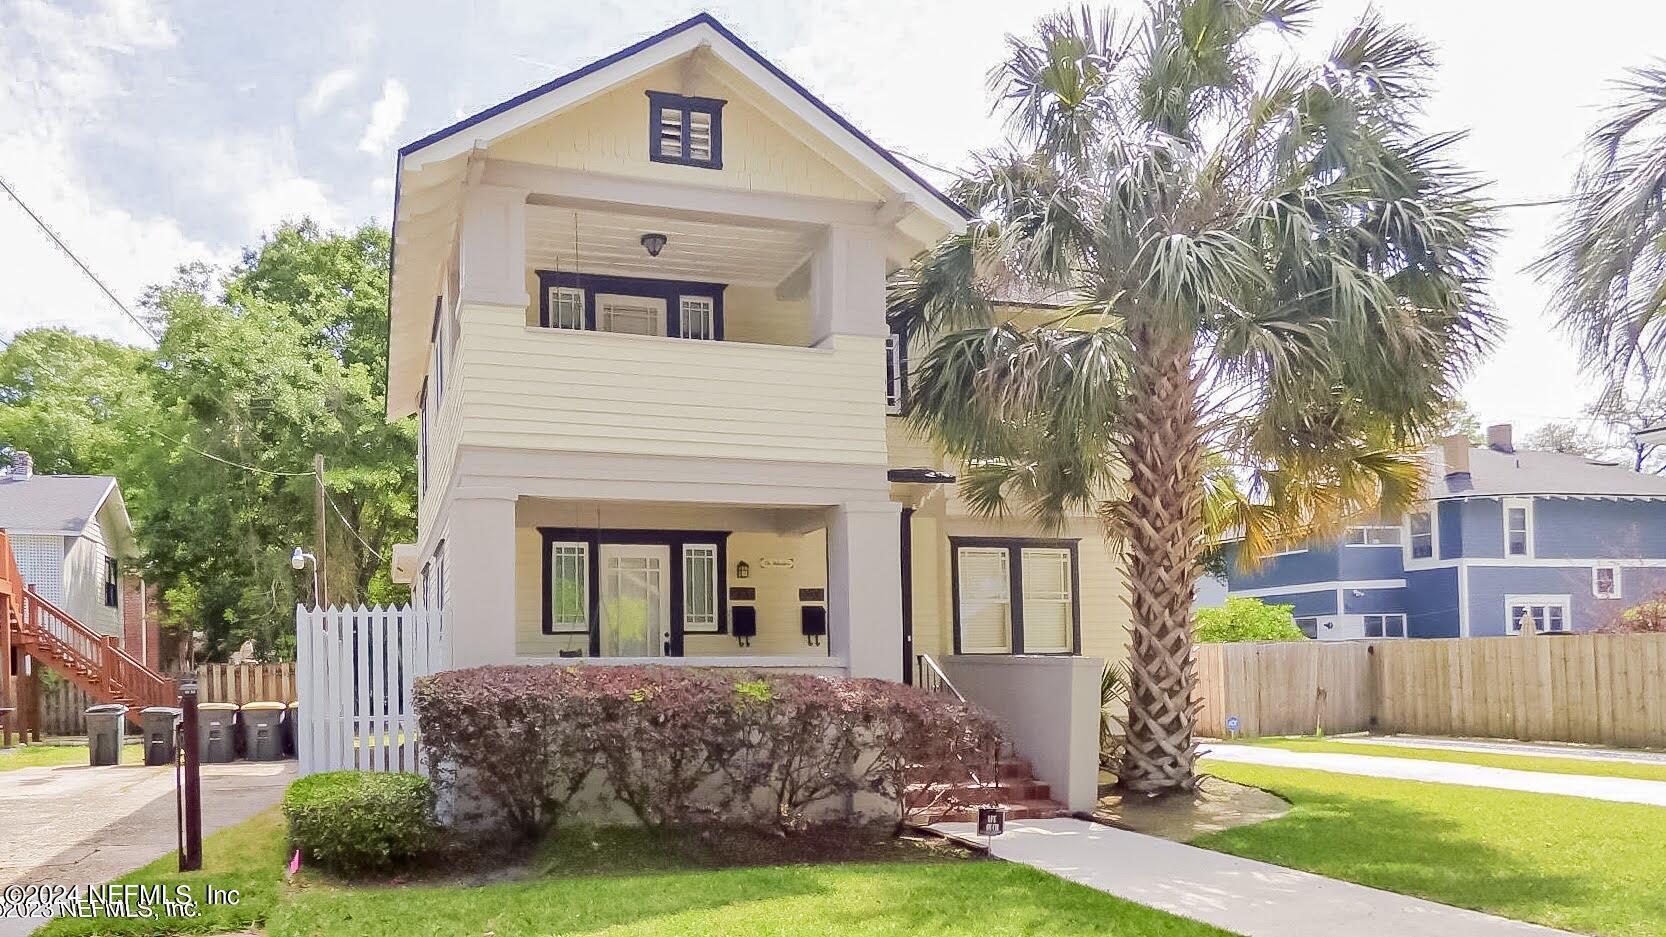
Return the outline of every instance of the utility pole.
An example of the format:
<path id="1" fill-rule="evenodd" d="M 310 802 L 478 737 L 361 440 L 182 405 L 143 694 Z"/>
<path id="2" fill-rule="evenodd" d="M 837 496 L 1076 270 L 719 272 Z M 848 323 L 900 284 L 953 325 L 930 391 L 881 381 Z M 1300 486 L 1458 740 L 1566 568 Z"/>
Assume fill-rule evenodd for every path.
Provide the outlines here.
<path id="1" fill-rule="evenodd" d="M 316 556 L 315 563 L 319 578 L 321 593 L 317 600 L 319 608 L 329 608 L 326 553 L 327 547 L 326 498 L 324 483 L 324 456 L 320 453 L 315 453 L 314 465 L 316 488 L 315 492 L 316 510 Z"/>

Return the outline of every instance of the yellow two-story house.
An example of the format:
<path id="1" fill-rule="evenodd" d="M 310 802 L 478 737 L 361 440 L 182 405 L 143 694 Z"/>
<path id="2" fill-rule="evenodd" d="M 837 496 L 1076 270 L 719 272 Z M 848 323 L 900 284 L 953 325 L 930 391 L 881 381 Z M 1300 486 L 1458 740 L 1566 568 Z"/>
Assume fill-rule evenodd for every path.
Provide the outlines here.
<path id="1" fill-rule="evenodd" d="M 1009 681 L 1068 687 L 1071 713 L 1092 706 L 1096 747 L 1098 658 L 1122 657 L 1126 624 L 1121 571 L 1090 518 L 1061 533 L 971 516 L 953 489 L 953 468 L 906 428 L 908 342 L 886 324 L 886 275 L 967 223 L 965 211 L 709 16 L 703 14 L 401 148 L 397 169 L 388 372 L 388 417 L 421 419 L 419 540 L 396 557 L 419 601 L 444 610 L 452 663 L 678 661 L 914 680 L 945 670 L 971 694 L 1011 696 Z"/>

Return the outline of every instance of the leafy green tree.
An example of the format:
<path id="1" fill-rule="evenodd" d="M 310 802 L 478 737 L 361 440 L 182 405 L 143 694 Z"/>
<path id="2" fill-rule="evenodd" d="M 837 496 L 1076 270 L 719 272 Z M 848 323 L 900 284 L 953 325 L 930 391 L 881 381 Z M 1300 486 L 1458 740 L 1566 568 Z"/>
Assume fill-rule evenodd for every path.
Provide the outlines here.
<path id="1" fill-rule="evenodd" d="M 135 469 L 130 439 L 144 432 L 157 416 L 149 385 L 153 361 L 150 351 L 62 329 L 36 329 L 18 333 L 0 354 L 0 446 L 29 451 L 37 471 L 46 474 L 108 474 L 134 480 L 123 488 L 131 510 L 136 510 L 146 497 L 145 474 Z"/>
<path id="2" fill-rule="evenodd" d="M 1224 643 L 1254 641 L 1294 641 L 1307 640 L 1307 636 L 1295 624 L 1292 605 L 1271 605 L 1254 598 L 1229 598 L 1222 607 L 1198 609 L 1195 616 L 1194 633 L 1195 640 L 1202 643 Z"/>
<path id="3" fill-rule="evenodd" d="M 252 637 L 260 654 L 290 654 L 294 604 L 312 602 L 310 578 L 290 569 L 289 554 L 297 544 L 316 550 L 314 453 L 324 455 L 329 540 L 322 577 L 331 603 L 403 601 L 406 590 L 389 582 L 387 558 L 392 544 L 414 536 L 415 455 L 412 421 L 385 421 L 380 357 L 366 348 L 385 334 L 387 234 L 369 227 L 349 235 L 329 235 L 303 223 L 280 228 L 218 284 L 202 270 L 188 270 L 151 300 L 165 331 L 157 351 L 156 402 L 172 423 L 155 453 L 157 498 L 144 535 L 148 558 L 168 586 L 188 589 L 215 656 Z"/>
<path id="4" fill-rule="evenodd" d="M 1265 554 L 1277 543 L 1337 535 L 1351 518 L 1399 512 L 1414 496 L 1421 475 L 1413 449 L 1438 420 L 1459 379 L 1496 332 L 1483 289 L 1492 225 L 1473 178 L 1450 163 L 1451 134 L 1423 135 L 1414 126 L 1433 72 L 1428 47 L 1407 33 L 1367 15 L 1317 63 L 1257 54 L 1262 30 L 1300 30 L 1310 0 L 1151 0 L 1143 18 L 1122 21 L 1086 12 L 1044 18 L 1033 37 L 1009 39 L 1010 55 L 991 78 L 1016 140 L 1016 148 L 980 154 L 973 176 L 955 190 L 978 216 L 968 233 L 921 257 L 894 285 L 892 316 L 915 334 L 938 339 L 915 370 L 912 418 L 966 465 L 961 486 L 975 508 L 996 514 L 1017 503 L 1045 525 L 1094 511 L 1126 551 L 1132 613 L 1130 714 L 1123 785 L 1150 794 L 1192 787 L 1195 777 L 1191 604 L 1207 537 L 1234 528 L 1252 553 Z M 1054 297 L 1062 306 L 1039 327 L 993 326 L 995 301 L 1013 294 Z M 1213 452 L 1228 469 L 1206 466 Z"/>
<path id="5" fill-rule="evenodd" d="M 291 570 L 288 555 L 297 544 L 316 552 L 314 453 L 324 455 L 329 538 L 324 576 L 332 602 L 404 602 L 408 590 L 391 584 L 387 560 L 393 543 L 413 538 L 415 523 L 414 422 L 385 420 L 382 349 L 386 331 L 388 234 L 375 226 L 333 235 L 306 221 L 279 227 L 224 277 L 203 266 L 189 266 L 147 298 L 147 308 L 163 337 L 154 352 L 52 329 L 20 333 L 0 356 L 0 444 L 30 450 L 42 471 L 115 474 L 129 498 L 147 575 L 161 590 L 173 619 L 204 636 L 208 658 L 217 660 L 251 639 L 262 656 L 292 655 L 294 605 L 312 602 L 310 575 Z"/>
<path id="6" fill-rule="evenodd" d="M 1534 268 L 1552 287 L 1551 301 L 1562 328 L 1578 340 L 1585 365 L 1619 386 L 1635 375 L 1648 377 L 1666 361 L 1666 64 L 1630 70 L 1618 85 L 1622 98 L 1587 138 L 1587 154 L 1575 180 L 1569 206 L 1557 225 L 1546 254 Z"/>

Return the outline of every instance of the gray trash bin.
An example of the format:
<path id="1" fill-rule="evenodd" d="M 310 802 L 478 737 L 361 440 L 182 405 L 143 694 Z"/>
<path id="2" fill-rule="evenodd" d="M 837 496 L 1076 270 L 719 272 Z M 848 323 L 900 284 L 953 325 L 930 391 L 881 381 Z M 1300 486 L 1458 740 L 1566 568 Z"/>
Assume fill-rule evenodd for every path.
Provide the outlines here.
<path id="1" fill-rule="evenodd" d="M 299 702 L 293 702 L 287 705 L 283 723 L 284 749 L 286 756 L 296 757 L 298 753 L 298 732 Z"/>
<path id="2" fill-rule="evenodd" d="M 174 707 L 154 706 L 141 710 L 141 720 L 144 745 L 144 763 L 149 766 L 171 764 L 176 759 L 176 727 L 179 723 L 182 710 Z"/>
<path id="3" fill-rule="evenodd" d="M 284 703 L 273 701 L 255 701 L 242 705 L 241 710 L 245 757 L 251 761 L 268 761 L 281 760 L 283 756 L 282 719 L 286 707 Z"/>
<path id="4" fill-rule="evenodd" d="M 198 735 L 199 761 L 203 763 L 225 763 L 235 760 L 235 736 L 237 705 L 232 703 L 201 703 L 198 707 Z"/>
<path id="5" fill-rule="evenodd" d="M 125 717 L 129 707 L 121 704 L 100 704 L 89 707 L 84 713 L 89 742 L 89 763 L 94 766 L 119 765 L 125 738 Z"/>

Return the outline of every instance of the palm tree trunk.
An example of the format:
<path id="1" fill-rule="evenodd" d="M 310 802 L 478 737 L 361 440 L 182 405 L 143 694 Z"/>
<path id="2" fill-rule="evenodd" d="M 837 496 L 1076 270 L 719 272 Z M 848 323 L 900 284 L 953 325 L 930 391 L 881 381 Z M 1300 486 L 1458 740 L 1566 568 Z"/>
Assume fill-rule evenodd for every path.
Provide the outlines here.
<path id="1" fill-rule="evenodd" d="M 1112 508 L 1109 521 L 1119 529 L 1126 545 L 1132 627 L 1129 663 L 1131 673 L 1126 748 L 1120 783 L 1129 790 L 1152 795 L 1191 788 L 1195 782 L 1195 673 L 1192 652 L 1191 611 L 1203 537 L 1200 418 L 1190 336 L 1169 334 L 1148 325 L 1133 329 L 1137 366 L 1132 378 L 1129 430 L 1119 448 L 1128 470 L 1128 498 Z"/>

